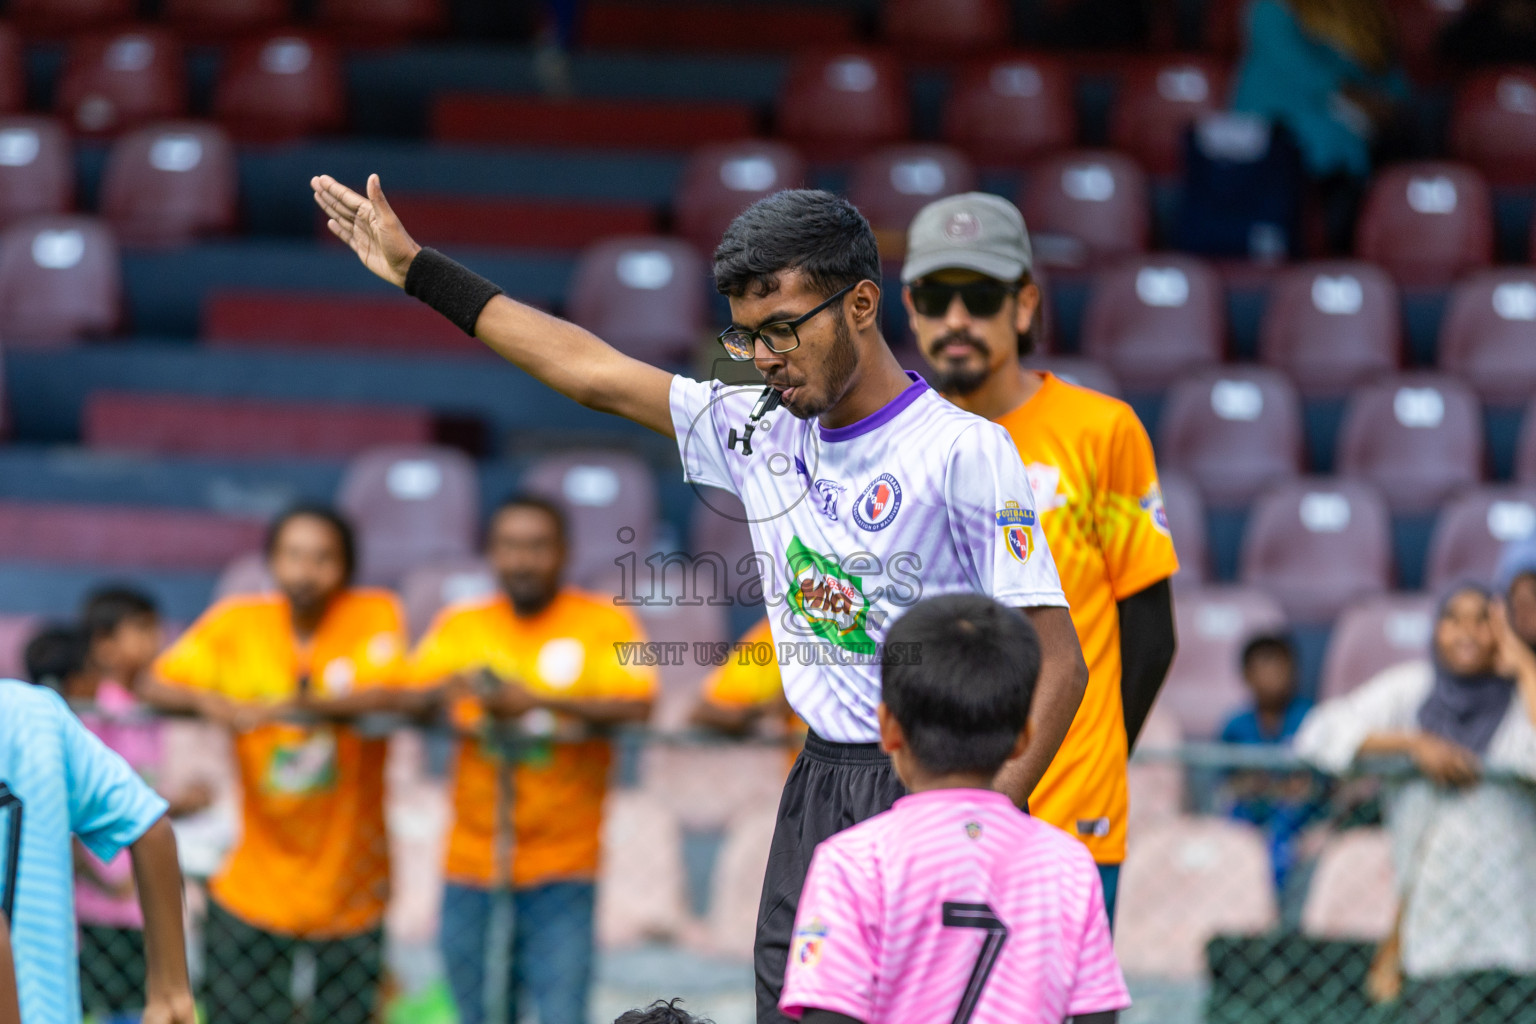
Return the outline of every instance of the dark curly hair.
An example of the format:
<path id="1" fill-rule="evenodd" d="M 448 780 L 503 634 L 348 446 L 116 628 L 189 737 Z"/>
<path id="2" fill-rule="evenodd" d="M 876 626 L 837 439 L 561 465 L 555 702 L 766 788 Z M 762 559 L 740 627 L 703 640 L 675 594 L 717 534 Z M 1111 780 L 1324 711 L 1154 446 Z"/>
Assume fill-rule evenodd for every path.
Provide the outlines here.
<path id="1" fill-rule="evenodd" d="M 737 216 L 725 233 L 713 256 L 713 277 L 719 293 L 738 298 L 753 288 L 759 297 L 777 290 L 779 274 L 789 270 L 801 271 L 815 290 L 825 296 L 865 279 L 881 282 L 880 260 L 875 235 L 866 219 L 849 201 L 831 193 L 817 190 L 785 190 L 760 200 Z"/>

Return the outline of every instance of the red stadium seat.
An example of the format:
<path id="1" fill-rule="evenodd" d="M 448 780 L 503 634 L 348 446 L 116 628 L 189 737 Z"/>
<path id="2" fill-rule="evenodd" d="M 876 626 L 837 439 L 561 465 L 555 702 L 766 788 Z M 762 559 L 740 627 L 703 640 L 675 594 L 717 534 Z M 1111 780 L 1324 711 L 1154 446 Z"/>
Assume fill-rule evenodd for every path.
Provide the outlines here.
<path id="1" fill-rule="evenodd" d="M 848 193 L 850 199 L 868 219 L 879 240 L 881 253 L 888 258 L 898 258 L 905 253 L 907 229 L 919 210 L 941 197 L 974 190 L 976 186 L 975 171 L 963 153 L 947 146 L 928 144 L 901 144 L 882 148 L 861 159 L 854 167 Z"/>
<path id="2" fill-rule="evenodd" d="M 572 99 L 555 101 L 543 98 L 447 91 L 436 96 L 432 106 L 431 135 L 436 141 L 462 144 L 576 146 L 592 148 L 655 149 L 689 149 L 704 143 L 732 141 L 757 133 L 758 114 L 747 104 L 722 101 L 692 101 L 628 99 Z"/>
<path id="3" fill-rule="evenodd" d="M 1320 939 L 1378 943 L 1391 934 L 1398 919 L 1398 889 L 1390 836 L 1385 828 L 1365 827 L 1333 832 L 1319 855 L 1308 885 L 1300 922 L 1302 933 Z"/>
<path id="4" fill-rule="evenodd" d="M 74 195 L 74 160 L 72 143 L 62 125 L 53 118 L 16 116 L 0 118 L 0 227 L 6 227 L 25 217 L 43 214 L 64 214 L 72 207 Z"/>
<path id="5" fill-rule="evenodd" d="M 1226 108 L 1227 69 L 1212 60 L 1197 58 L 1161 57 L 1134 61 L 1122 76 L 1111 123 L 1110 144 L 1136 158 L 1149 174 L 1172 177 L 1181 171 L 1185 130 L 1201 115 Z"/>
<path id="6" fill-rule="evenodd" d="M 20 113 L 26 106 L 26 59 L 20 37 L 11 25 L 0 22 L 0 114 Z"/>
<path id="7" fill-rule="evenodd" d="M 1274 595 L 1292 621 L 1309 624 L 1326 623 L 1350 603 L 1388 589 L 1392 581 L 1391 532 L 1387 505 L 1373 485 L 1359 480 L 1312 478 L 1284 484 L 1266 493 L 1255 503 L 1249 517 L 1241 550 L 1239 578 L 1246 584 L 1264 588 Z"/>
<path id="8" fill-rule="evenodd" d="M 402 221 L 409 224 L 416 237 L 431 239 L 434 244 L 476 245 L 509 248 L 578 249 L 616 234 L 645 234 L 656 230 L 656 213 L 648 205 L 554 200 L 526 200 L 491 197 L 432 194 L 390 194 L 390 204 Z M 325 239 L 331 237 L 322 220 L 319 225 Z"/>
<path id="9" fill-rule="evenodd" d="M 154 121 L 181 117 L 187 114 L 188 93 L 183 46 L 175 35 L 161 28 L 135 27 L 78 38 L 71 43 L 66 53 L 63 75 L 55 96 L 55 111 L 79 134 L 90 136 L 113 135 Z"/>
<path id="10" fill-rule="evenodd" d="M 1525 185 L 1536 176 L 1536 72 L 1529 69 L 1505 68 L 1479 71 L 1468 78 L 1458 90 L 1450 125 L 1451 147 L 1455 156 L 1474 165 L 1495 185 Z"/>
<path id="11" fill-rule="evenodd" d="M 1226 721 L 1251 700 L 1241 676 L 1240 654 L 1244 645 L 1256 635 L 1283 630 L 1287 622 L 1279 604 L 1262 590 L 1240 587 L 1182 588 L 1174 601 L 1178 649 L 1156 706 L 1177 720 L 1186 738 L 1206 741 L 1217 737 Z"/>
<path id="12" fill-rule="evenodd" d="M 438 33 L 446 26 L 448 12 L 446 0 L 321 0 L 317 13 L 319 23 L 342 40 L 362 44 L 397 43 Z"/>
<path id="13" fill-rule="evenodd" d="M 1210 575 L 1204 500 L 1197 486 L 1185 475 L 1176 471 L 1160 471 L 1159 479 L 1165 511 L 1180 567 L 1172 582 L 1181 589 L 1206 584 Z"/>
<path id="14" fill-rule="evenodd" d="M 786 53 L 802 47 L 811 39 L 822 45 L 852 44 L 860 37 L 856 9 L 807 2 L 742 5 L 668 0 L 654 3 L 638 3 L 631 0 L 599 0 L 582 6 L 582 21 L 579 36 L 584 47 L 596 50 L 637 50 Z"/>
<path id="15" fill-rule="evenodd" d="M 12 0 L 7 12 L 21 30 L 31 36 L 60 36 L 98 29 L 128 22 L 135 18 L 137 5 L 133 0 Z"/>
<path id="16" fill-rule="evenodd" d="M 0 501 L 0 559 L 75 565 L 217 571 L 238 554 L 261 546 L 266 526 L 261 522 L 198 511 L 113 505 L 85 505 Z"/>
<path id="17" fill-rule="evenodd" d="M 1150 234 L 1150 202 L 1145 175 L 1132 158 L 1112 151 L 1079 150 L 1050 156 L 1032 165 L 1019 202 L 1030 230 L 1036 261 L 1048 267 L 1081 268 L 1147 250 Z"/>
<path id="18" fill-rule="evenodd" d="M 1509 543 L 1527 540 L 1536 530 L 1536 487 L 1481 487 L 1462 495 L 1442 508 L 1430 543 L 1427 560 L 1426 586 L 1433 594 L 1462 579 L 1493 580 L 1501 554 Z"/>
<path id="19" fill-rule="evenodd" d="M 1319 698 L 1325 700 L 1344 695 L 1384 670 L 1398 664 L 1428 658 L 1433 625 L 1433 602 L 1430 597 L 1418 594 L 1383 594 L 1367 598 L 1346 608 L 1338 618 L 1330 638 L 1321 673 Z"/>
<path id="20" fill-rule="evenodd" d="M 1338 436 L 1338 473 L 1370 481 L 1378 487 L 1394 512 L 1421 513 L 1435 509 L 1446 497 L 1481 480 L 1484 457 L 1481 408 L 1473 391 L 1458 379 L 1434 373 L 1412 373 L 1389 377 L 1355 391 L 1349 400 Z"/>
<path id="21" fill-rule="evenodd" d="M 701 258 L 686 242 L 657 235 L 609 239 L 587 249 L 579 260 L 568 295 L 568 311 L 571 319 L 629 354 L 646 361 L 685 360 L 696 350 L 705 332 L 708 272 Z"/>
<path id="22" fill-rule="evenodd" d="M 922 59 L 951 57 L 960 54 L 996 49 L 1007 44 L 1011 36 L 1009 4 L 1002 0 L 886 0 L 882 9 L 885 40 L 911 56 Z"/>
<path id="23" fill-rule="evenodd" d="M 0 678 L 26 679 L 24 655 L 25 648 L 40 627 L 39 621 L 30 615 L 0 615 Z"/>
<path id="24" fill-rule="evenodd" d="M 777 109 L 778 133 L 819 160 L 849 160 L 876 146 L 902 140 L 909 134 L 910 114 L 905 83 L 899 64 L 888 54 L 851 48 L 802 56 L 793 63 L 782 86 Z"/>
<path id="25" fill-rule="evenodd" d="M 34 342 L 54 343 L 114 333 L 119 325 L 122 287 L 117 244 L 110 229 L 94 218 L 69 216 L 28 218 L 0 234 L 0 342 L 12 345 Z"/>
<path id="26" fill-rule="evenodd" d="M 162 13 L 165 20 L 184 34 L 202 41 L 231 39 L 275 28 L 290 17 L 288 0 L 165 0 Z"/>
<path id="27" fill-rule="evenodd" d="M 460 452 L 439 447 L 417 446 L 385 446 L 370 450 L 351 462 L 338 490 L 337 504 L 352 520 L 358 532 L 360 581 L 371 584 L 393 586 L 413 567 L 444 560 L 469 556 L 475 550 L 479 515 L 479 483 L 473 461 Z"/>
<path id="28" fill-rule="evenodd" d="M 450 605 L 487 597 L 497 590 L 497 582 L 493 572 L 483 559 L 473 556 L 426 564 L 408 571 L 403 577 L 399 590 L 412 640 L 419 640 L 442 610 Z"/>
<path id="29" fill-rule="evenodd" d="M 1395 165 L 1382 170 L 1373 181 L 1357 226 L 1356 253 L 1360 258 L 1383 265 L 1404 287 L 1434 287 L 1444 285 L 1461 274 L 1490 264 L 1493 259 L 1494 235 L 1491 201 L 1486 183 L 1475 169 L 1464 164 L 1427 161 Z"/>
<path id="30" fill-rule="evenodd" d="M 1332 261 L 1303 264 L 1286 270 L 1271 287 L 1260 332 L 1259 351 L 1262 362 L 1288 373 L 1304 396 L 1337 396 L 1384 373 L 1397 369 L 1400 360 L 1401 330 L 1398 293 L 1390 276 L 1376 266 L 1350 261 Z"/>
<path id="31" fill-rule="evenodd" d="M 256 142 L 284 141 L 340 130 L 345 118 L 345 90 L 340 59 L 333 47 L 318 37 L 291 33 L 277 33 L 247 39 L 232 45 L 226 56 L 214 94 L 215 115 L 238 140 Z"/>
<path id="32" fill-rule="evenodd" d="M 397 297 L 315 292 L 273 292 L 257 290 L 214 290 L 204 300 L 201 321 L 201 337 L 216 346 L 263 347 L 276 346 L 357 349 L 373 352 L 418 352 L 435 354 L 486 355 L 490 350 L 418 301 Z"/>
<path id="33" fill-rule="evenodd" d="M 987 165 L 1017 164 L 1073 145 L 1078 131 L 1071 74 L 1060 57 L 1019 55 L 972 63 L 963 70 L 950 93 L 944 112 L 944 140 L 968 152 L 977 162 Z"/>
<path id="34" fill-rule="evenodd" d="M 673 206 L 679 233 L 703 252 L 711 252 L 718 245 L 725 230 L 738 214 L 753 202 L 784 189 L 802 187 L 806 174 L 805 162 L 793 148 L 782 143 L 762 139 L 704 145 L 691 155 L 674 193 Z"/>
<path id="35" fill-rule="evenodd" d="M 227 233 L 234 228 L 237 216 L 236 194 L 238 173 L 234 150 L 227 134 L 216 125 L 199 122 L 162 122 L 139 130 L 120 139 L 111 150 L 102 181 L 101 210 L 124 244 L 186 243 L 205 236 Z"/>
<path id="36" fill-rule="evenodd" d="M 1195 258 L 1171 255 L 1128 258 L 1095 276 L 1084 318 L 1081 338 L 1084 354 L 1106 365 L 1129 392 L 1161 390 L 1193 370 L 1221 360 L 1225 336 L 1224 294 L 1215 271 Z"/>
<path id="37" fill-rule="evenodd" d="M 621 572 L 632 577 L 624 582 L 643 596 L 651 594 L 651 567 L 646 564 L 659 511 L 655 480 L 647 464 L 636 456 L 621 452 L 590 450 L 547 456 L 530 466 L 524 476 L 523 487 L 556 503 L 566 510 L 571 547 L 567 578 L 580 586 L 594 586 L 609 583 Z M 673 568 L 668 587 L 680 587 L 679 571 Z M 627 555 L 633 556 L 625 562 L 615 562 Z M 658 573 L 657 588 L 663 583 Z"/>
<path id="38" fill-rule="evenodd" d="M 1498 405 L 1522 405 L 1536 390 L 1536 271 L 1528 269 L 1499 269 L 1478 272 L 1454 286 L 1442 323 L 1438 350 L 1441 367 L 1466 379 L 1487 402 Z"/>
<path id="39" fill-rule="evenodd" d="M 1157 448 L 1161 465 L 1190 474 L 1211 506 L 1231 508 L 1247 505 L 1260 491 L 1301 474 L 1303 463 L 1303 431 L 1300 399 L 1286 376 L 1269 368 L 1228 366 L 1205 369 L 1174 384 L 1167 394 L 1160 420 Z"/>

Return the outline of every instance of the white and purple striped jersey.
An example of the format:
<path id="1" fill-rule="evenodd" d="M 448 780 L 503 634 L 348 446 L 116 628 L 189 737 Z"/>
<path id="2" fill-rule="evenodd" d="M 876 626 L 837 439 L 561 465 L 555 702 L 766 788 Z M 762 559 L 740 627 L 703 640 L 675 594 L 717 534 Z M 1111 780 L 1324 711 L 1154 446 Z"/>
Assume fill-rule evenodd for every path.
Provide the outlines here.
<path id="1" fill-rule="evenodd" d="M 798 715 L 821 737 L 838 742 L 876 742 L 882 642 L 890 624 L 919 599 L 955 592 L 982 593 L 1012 607 L 1067 606 L 1016 446 L 1003 428 L 950 404 L 912 373 L 912 384 L 888 405 L 857 423 L 831 430 L 776 409 L 745 438 L 747 418 L 763 389 L 674 376 L 669 397 L 686 481 L 737 493 L 746 510 L 787 698 Z"/>

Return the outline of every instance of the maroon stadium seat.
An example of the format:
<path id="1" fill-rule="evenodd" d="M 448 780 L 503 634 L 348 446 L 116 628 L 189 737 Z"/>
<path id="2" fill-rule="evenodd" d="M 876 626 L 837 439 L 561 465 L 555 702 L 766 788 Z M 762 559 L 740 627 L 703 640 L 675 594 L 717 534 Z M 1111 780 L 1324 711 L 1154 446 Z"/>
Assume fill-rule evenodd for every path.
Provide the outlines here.
<path id="1" fill-rule="evenodd" d="M 528 468 L 522 484 L 529 491 L 543 496 L 565 508 L 571 540 L 571 557 L 566 574 L 573 583 L 587 587 L 609 582 L 621 572 L 630 577 L 625 581 L 643 597 L 651 593 L 651 568 L 644 560 L 650 555 L 655 523 L 659 513 L 655 481 L 647 464 L 636 456 L 621 452 L 593 450 L 569 452 L 542 458 Z M 680 588 L 680 570 L 673 569 L 668 577 L 668 588 Z M 655 581 L 660 594 L 661 573 Z M 618 565 L 614 560 L 633 555 Z M 668 589 L 668 594 L 679 594 L 679 589 Z"/>
<path id="2" fill-rule="evenodd" d="M 756 133 L 757 113 L 747 104 L 722 101 L 693 101 L 628 99 L 581 99 L 551 100 L 546 98 L 445 91 L 433 100 L 431 119 L 431 136 L 442 143 L 608 147 L 631 149 L 689 149 L 704 143 L 731 141 Z"/>
<path id="3" fill-rule="evenodd" d="M 797 146 L 813 160 L 848 160 L 878 145 L 902 140 L 909 134 L 910 114 L 904 79 L 899 64 L 890 54 L 853 48 L 807 54 L 794 61 L 781 88 L 777 111 L 777 132 Z"/>
<path id="4" fill-rule="evenodd" d="M 217 578 L 212 597 L 215 601 L 232 596 L 267 593 L 275 590 L 275 583 L 268 568 L 267 559 L 263 551 L 251 551 L 237 557 L 226 565 Z"/>
<path id="5" fill-rule="evenodd" d="M 1284 375 L 1270 368 L 1229 366 L 1208 368 L 1175 383 L 1168 392 L 1159 421 L 1158 453 L 1160 465 L 1187 473 L 1197 484 L 1211 506 L 1227 508 L 1244 506 L 1263 490 L 1300 474 L 1303 463 L 1303 434 L 1301 404 L 1295 389 Z"/>
<path id="6" fill-rule="evenodd" d="M 995 49 L 1006 44 L 1011 34 L 1009 4 L 1004 0 L 884 0 L 882 12 L 885 39 L 905 53 L 920 59 L 943 58 L 961 54 Z"/>
<path id="7" fill-rule="evenodd" d="M 1246 587 L 1210 587 L 1181 590 L 1174 601 L 1178 647 L 1167 679 L 1157 701 L 1158 710 L 1171 713 L 1189 739 L 1214 740 L 1229 717 L 1241 709 L 1250 698 L 1242 680 L 1240 658 L 1243 646 L 1256 635 L 1283 630 L 1287 622 L 1279 604 L 1264 591 Z"/>
<path id="8" fill-rule="evenodd" d="M 0 559 L 62 564 L 217 571 L 237 555 L 261 546 L 266 526 L 261 522 L 198 511 L 111 505 L 86 505 L 0 501 Z"/>
<path id="9" fill-rule="evenodd" d="M 1172 582 L 1181 589 L 1206 584 L 1210 574 L 1206 535 L 1205 504 L 1198 488 L 1189 477 L 1176 471 L 1159 471 L 1159 479 L 1165 511 L 1180 567 Z"/>
<path id="10" fill-rule="evenodd" d="M 673 206 L 679 233 L 703 252 L 712 252 L 733 219 L 751 203 L 783 189 L 800 187 L 805 183 L 806 163 L 793 148 L 783 143 L 763 140 L 744 140 L 700 146 L 690 157 L 674 193 Z"/>
<path id="11" fill-rule="evenodd" d="M 468 556 L 475 550 L 479 512 L 479 483 L 473 461 L 456 450 L 425 446 L 385 446 L 371 450 L 351 462 L 338 490 L 337 505 L 353 520 L 358 534 L 360 579 L 366 583 L 393 586 L 413 567 L 446 559 Z"/>
<path id="12" fill-rule="evenodd" d="M 1536 530 L 1536 488 L 1503 486 L 1478 488 L 1462 495 L 1442 508 L 1429 546 L 1425 585 L 1430 592 L 1439 593 L 1444 587 L 1464 579 L 1492 581 L 1502 552 L 1509 543 L 1527 540 Z"/>
<path id="13" fill-rule="evenodd" d="M 1473 167 L 1458 163 L 1425 161 L 1395 165 L 1382 170 L 1373 181 L 1357 226 L 1356 253 L 1360 258 L 1383 265 L 1404 287 L 1434 287 L 1444 285 L 1461 274 L 1492 263 L 1494 240 L 1491 200 L 1485 180 Z"/>
<path id="14" fill-rule="evenodd" d="M 1536 71 L 1522 68 L 1504 68 L 1479 71 L 1470 76 L 1458 89 L 1450 127 L 1451 148 L 1456 157 L 1474 165 L 1494 184 L 1528 184 L 1536 175 Z"/>
<path id="15" fill-rule="evenodd" d="M 1350 397 L 1339 432 L 1338 473 L 1371 481 L 1377 486 L 1395 512 L 1422 513 L 1433 509 L 1455 492 L 1478 482 L 1482 476 L 1484 458 L 1481 409 L 1473 391 L 1457 378 L 1432 373 L 1409 373 L 1386 378 L 1356 390 Z"/>
<path id="16" fill-rule="evenodd" d="M 1393 665 L 1428 658 L 1433 624 L 1433 600 L 1422 594 L 1382 594 L 1367 598 L 1344 609 L 1332 631 L 1322 669 L 1319 698 L 1324 700 L 1342 696 Z"/>
<path id="17" fill-rule="evenodd" d="M 0 678 L 25 679 L 25 648 L 40 627 L 39 621 L 34 616 L 5 614 L 0 616 Z"/>
<path id="18" fill-rule="evenodd" d="M 582 5 L 582 22 L 579 34 L 583 47 L 599 50 L 629 50 L 760 52 L 778 55 L 804 47 L 810 39 L 822 45 L 852 44 L 860 36 L 857 23 L 858 10 L 811 2 L 740 5 L 681 0 L 641 3 L 630 0 L 598 0 Z"/>
<path id="19" fill-rule="evenodd" d="M 653 235 L 611 239 L 588 248 L 579 259 L 568 295 L 568 311 L 572 320 L 629 354 L 646 361 L 685 360 L 696 350 L 705 331 L 708 271 L 695 249 L 678 239 Z"/>
<path id="20" fill-rule="evenodd" d="M 439 612 L 450 605 L 486 597 L 498 589 L 495 577 L 488 564 L 477 555 L 426 564 L 408 571 L 400 584 L 399 591 L 412 640 L 417 640 L 425 633 Z"/>
<path id="21" fill-rule="evenodd" d="M 907 230 L 912 220 L 923 207 L 939 198 L 973 190 L 976 186 L 976 174 L 967 157 L 960 151 L 947 146 L 928 144 L 899 144 L 879 149 L 862 158 L 854 167 L 848 193 L 850 199 L 866 217 L 876 232 L 882 254 L 888 257 L 900 257 L 905 251 Z"/>
<path id="22" fill-rule="evenodd" d="M 1199 259 L 1170 254 L 1130 258 L 1096 274 L 1081 331 L 1084 354 L 1106 365 L 1129 392 L 1161 390 L 1195 369 L 1221 360 L 1225 334 L 1224 295 L 1216 273 Z"/>
<path id="23" fill-rule="evenodd" d="M 274 28 L 287 20 L 290 14 L 288 0 L 165 0 L 162 17 L 185 35 L 201 40 L 231 39 Z"/>
<path id="24" fill-rule="evenodd" d="M 29 35 L 53 36 L 71 34 L 103 28 L 131 21 L 137 12 L 135 0 L 14 0 L 8 7 L 8 15 L 15 21 L 18 28 Z"/>
<path id="25" fill-rule="evenodd" d="M 0 342 L 11 344 L 35 342 L 52 343 L 113 334 L 119 323 L 122 286 L 117 244 L 110 229 L 94 218 L 70 216 L 28 218 L 0 234 Z"/>
<path id="26" fill-rule="evenodd" d="M 1175 176 L 1182 168 L 1185 129 L 1201 115 L 1226 108 L 1226 68 L 1208 59 L 1170 56 L 1135 60 L 1122 76 L 1111 121 L 1110 144 L 1136 158 L 1150 175 Z"/>
<path id="27" fill-rule="evenodd" d="M 383 351 L 487 355 L 488 348 L 418 301 L 399 297 L 317 292 L 242 290 L 212 290 L 204 301 L 201 322 L 201 338 L 220 346 L 286 346 L 363 349 L 374 353 Z"/>
<path id="28" fill-rule="evenodd" d="M 291 33 L 277 33 L 245 39 L 230 46 L 214 94 L 214 113 L 238 140 L 257 142 L 283 141 L 340 130 L 345 118 L 345 91 L 340 59 L 332 45 L 315 36 Z"/>
<path id="29" fill-rule="evenodd" d="M 55 111 L 79 134 L 91 136 L 114 135 L 150 122 L 186 116 L 188 90 L 184 66 L 186 58 L 180 41 L 172 32 L 152 27 L 133 27 L 77 38 L 67 49 L 63 73 L 55 98 Z"/>
<path id="30" fill-rule="evenodd" d="M 756 603 L 761 600 L 760 561 L 752 558 L 755 548 L 744 507 L 737 495 L 715 488 L 699 487 L 695 489 L 696 500 L 690 509 L 688 549 L 696 559 L 713 561 L 718 555 L 725 572 L 721 595 L 743 603 Z M 700 576 L 701 590 L 708 577 Z"/>
<path id="31" fill-rule="evenodd" d="M 1291 620 L 1310 624 L 1325 623 L 1352 601 L 1389 589 L 1392 579 L 1390 522 L 1386 503 L 1372 484 L 1359 480 L 1310 478 L 1284 484 L 1266 493 L 1254 504 L 1248 520 L 1240 556 L 1240 579 L 1247 584 L 1264 588 L 1277 598 Z"/>
<path id="32" fill-rule="evenodd" d="M 1521 405 L 1536 391 L 1536 270 L 1504 268 L 1477 272 L 1454 287 L 1442 322 L 1438 350 L 1441 367 L 1468 380 L 1485 400 L 1496 405 Z"/>
<path id="33" fill-rule="evenodd" d="M 321 0 L 318 9 L 318 22 L 344 41 L 365 44 L 396 43 L 437 33 L 445 27 L 447 16 L 447 0 Z"/>
<path id="34" fill-rule="evenodd" d="M 730 637 L 725 606 L 703 603 L 695 605 L 665 604 L 648 601 L 633 609 L 648 640 L 660 643 L 687 643 L 690 655 L 658 668 L 660 690 L 651 723 L 656 728 L 674 730 L 684 727 L 690 710 L 696 705 L 704 678 L 710 670 L 709 661 L 692 657 L 692 643 L 726 642 Z M 647 593 L 642 587 L 641 597 Z"/>
<path id="35" fill-rule="evenodd" d="M 1121 388 L 1113 373 L 1102 364 L 1085 357 L 1032 354 L 1024 361 L 1028 368 L 1051 373 L 1069 383 L 1083 387 L 1114 397 L 1121 397 Z"/>
<path id="36" fill-rule="evenodd" d="M 1031 167 L 1019 202 L 1031 234 L 1036 261 L 1048 267 L 1081 268 L 1147 250 L 1150 233 L 1150 203 L 1145 175 L 1132 158 L 1112 151 L 1078 150 L 1043 158 Z"/>
<path id="37" fill-rule="evenodd" d="M 546 249 L 578 249 L 615 234 L 646 234 L 656 230 L 656 214 L 649 205 L 565 200 L 530 200 L 493 197 L 391 192 L 390 205 L 416 237 L 431 239 L 434 244 Z M 318 227 L 326 239 L 333 237 L 318 216 Z"/>
<path id="38" fill-rule="evenodd" d="M 43 117 L 16 116 L 0 118 L 0 229 L 25 217 L 42 214 L 64 214 L 72 207 L 74 192 L 74 159 L 70 138 L 59 121 Z"/>
<path id="39" fill-rule="evenodd" d="M 102 181 L 101 210 L 124 244 L 186 243 L 201 237 L 226 233 L 234 228 L 237 215 L 236 195 L 238 172 L 233 146 L 224 130 L 209 122 L 160 122 L 124 136 L 112 147 Z"/>
<path id="40" fill-rule="evenodd" d="M 1014 165 L 1075 144 L 1077 127 L 1071 76 L 1063 60 L 1052 56 L 1016 55 L 971 63 L 963 70 L 950 93 L 944 112 L 944 140 L 968 152 L 977 162 L 988 165 Z"/>
<path id="41" fill-rule="evenodd" d="M 26 59 L 20 37 L 11 25 L 0 21 L 0 113 L 19 113 L 26 108 Z"/>
<path id="42" fill-rule="evenodd" d="M 1310 396 L 1337 396 L 1383 373 L 1397 369 L 1400 360 L 1401 332 L 1398 291 L 1390 276 L 1374 265 L 1349 261 L 1327 261 L 1299 265 L 1285 271 L 1271 287 L 1260 333 L 1259 349 L 1262 362 L 1288 373 L 1302 394 Z"/>

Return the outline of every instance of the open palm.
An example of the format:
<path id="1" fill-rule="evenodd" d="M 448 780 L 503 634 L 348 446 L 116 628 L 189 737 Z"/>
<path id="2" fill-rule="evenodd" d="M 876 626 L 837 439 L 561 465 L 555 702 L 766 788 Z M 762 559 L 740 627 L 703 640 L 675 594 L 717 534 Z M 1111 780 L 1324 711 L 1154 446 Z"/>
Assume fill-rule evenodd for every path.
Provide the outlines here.
<path id="1" fill-rule="evenodd" d="M 407 270 L 420 247 L 408 235 L 384 196 L 378 175 L 373 174 L 368 177 L 365 197 L 325 174 L 311 179 L 315 201 L 328 217 L 327 227 L 337 237 L 350 246 L 367 268 L 381 278 L 403 288 Z"/>

